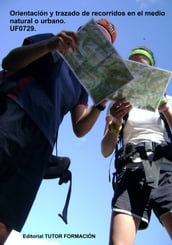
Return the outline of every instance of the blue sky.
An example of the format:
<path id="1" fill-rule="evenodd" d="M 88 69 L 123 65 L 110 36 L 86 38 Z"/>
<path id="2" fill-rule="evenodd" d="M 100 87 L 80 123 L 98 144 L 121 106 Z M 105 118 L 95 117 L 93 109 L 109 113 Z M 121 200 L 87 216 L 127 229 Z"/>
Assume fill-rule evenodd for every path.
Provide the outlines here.
<path id="1" fill-rule="evenodd" d="M 21 240 L 24 234 L 35 234 L 42 235 L 48 244 L 54 242 L 61 245 L 101 245 L 108 244 L 109 228 L 111 209 L 112 188 L 108 180 L 109 165 L 113 157 L 105 158 L 101 155 L 100 148 L 100 143 L 103 135 L 105 112 L 102 113 L 93 129 L 83 138 L 76 138 L 72 130 L 70 119 L 70 115 L 66 116 L 61 126 L 59 134 L 58 151 L 59 155 L 64 156 L 69 156 L 71 159 L 71 169 L 73 173 L 73 184 L 71 201 L 69 206 L 68 225 L 65 225 L 57 214 L 62 210 L 68 187 L 68 184 L 59 187 L 57 180 L 49 180 L 43 181 L 32 209 L 25 225 L 21 233 Z M 93 0 L 82 1 L 76 0 L 69 1 L 65 0 L 61 1 L 50 0 L 46 1 L 6 0 L 1 0 L 0 17 L 0 28 L 1 32 L 0 47 L 0 60 L 13 48 L 21 45 L 22 41 L 25 37 L 39 33 L 51 32 L 55 34 L 63 30 L 69 30 L 76 31 L 79 26 L 85 23 L 93 17 L 96 19 L 103 17 L 101 16 L 92 16 L 91 12 L 107 12 L 116 11 L 119 13 L 123 12 L 124 16 L 103 16 L 113 22 L 118 30 L 118 37 L 114 45 L 122 58 L 127 58 L 131 49 L 136 46 L 141 45 L 147 46 L 155 52 L 156 64 L 157 67 L 172 71 L 172 65 L 171 61 L 172 53 L 172 29 L 168 27 L 172 20 L 172 4 L 171 0 L 122 0 L 118 1 L 112 0 L 101 1 Z M 80 16 L 60 17 L 56 17 L 56 19 L 63 19 L 66 24 L 39 24 L 35 25 L 36 31 L 10 31 L 9 25 L 9 20 L 14 17 L 10 16 L 10 10 L 18 11 L 76 11 L 80 13 Z M 139 232 L 136 241 L 135 245 L 155 244 L 158 245 L 170 245 L 171 241 L 163 228 L 152 213 L 151 222 L 147 230 Z M 64 234 L 95 234 L 96 238 L 86 239 L 61 238 L 57 239 L 50 238 L 46 238 L 44 234 L 61 234 L 64 238 Z M 150 11 L 160 14 L 157 16 L 137 16 L 138 11 Z M 41 244 L 42 241 L 32 239 L 29 244 Z M 169 94 L 172 94 L 171 83 L 167 89 Z M 89 12 L 89 16 L 82 16 L 83 11 Z M 135 15 L 129 17 L 128 12 L 133 12 Z M 113 161 L 110 168 L 113 173 Z M 18 238 L 14 236 L 12 243 Z M 41 17 L 34 17 L 40 21 Z M 166 16 L 160 16 L 164 12 Z M 22 244 L 27 242 L 25 238 Z M 91 98 L 89 103 L 92 104 Z"/>

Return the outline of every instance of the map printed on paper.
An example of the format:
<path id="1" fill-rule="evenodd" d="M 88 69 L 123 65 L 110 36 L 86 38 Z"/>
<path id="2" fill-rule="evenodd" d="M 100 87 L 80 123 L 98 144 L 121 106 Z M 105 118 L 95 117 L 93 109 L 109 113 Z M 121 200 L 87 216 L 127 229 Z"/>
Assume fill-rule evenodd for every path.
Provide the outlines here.
<path id="1" fill-rule="evenodd" d="M 67 62 L 82 84 L 88 92 L 92 98 L 95 104 L 99 103 L 104 99 L 111 95 L 119 88 L 130 81 L 133 78 L 126 65 L 117 52 L 101 31 L 95 21 L 91 20 L 77 32 L 80 38 L 80 42 L 76 53 L 69 49 L 69 53 L 65 57 Z"/>
<path id="2" fill-rule="evenodd" d="M 68 53 L 64 58 L 80 82 L 90 95 L 94 103 L 97 104 L 107 98 L 115 100 L 122 97 L 126 97 L 127 100 L 135 106 L 139 108 L 146 109 L 155 111 L 166 89 L 171 77 L 172 72 L 164 70 L 132 61 L 126 60 L 124 61 L 113 46 L 104 35 L 94 20 L 90 20 L 88 23 L 79 29 L 78 33 L 80 40 L 76 53 L 70 49 Z"/>
<path id="3" fill-rule="evenodd" d="M 112 97 L 112 99 L 116 99 L 119 98 L 124 97 L 128 100 L 135 106 L 139 108 L 146 109 L 154 111 L 157 108 L 162 97 L 163 96 L 168 85 L 172 74 L 172 72 L 164 70 L 132 61 L 126 60 L 128 61 L 125 61 L 130 71 L 133 75 L 134 79 L 117 91 L 116 91 Z"/>

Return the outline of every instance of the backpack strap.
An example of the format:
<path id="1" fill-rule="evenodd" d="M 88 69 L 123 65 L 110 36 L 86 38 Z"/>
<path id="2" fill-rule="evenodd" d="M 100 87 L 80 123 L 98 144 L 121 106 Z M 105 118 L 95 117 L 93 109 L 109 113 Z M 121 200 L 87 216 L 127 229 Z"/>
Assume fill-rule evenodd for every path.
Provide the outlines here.
<path id="1" fill-rule="evenodd" d="M 164 115 L 162 115 L 164 114 L 160 112 L 160 117 L 164 122 L 167 133 L 171 143 L 172 143 L 172 132 Z M 123 131 L 128 118 L 129 114 L 126 114 L 123 118 L 123 122 L 121 131 L 119 136 L 119 140 L 122 144 L 123 142 Z"/>
<path id="2" fill-rule="evenodd" d="M 165 117 L 162 113 L 160 113 L 160 117 L 164 122 L 167 133 L 170 140 L 170 143 L 172 143 L 172 133 L 167 121 Z"/>
<path id="3" fill-rule="evenodd" d="M 72 174 L 70 170 L 68 169 L 70 164 L 70 159 L 67 157 L 59 157 L 52 155 L 50 158 L 46 171 L 44 177 L 44 179 L 52 179 L 59 178 L 59 185 L 63 184 L 64 183 L 70 182 L 69 185 L 68 191 L 64 207 L 62 211 L 62 214 L 58 214 L 66 224 L 68 223 L 67 218 L 68 208 L 71 195 L 72 187 Z"/>
<path id="4" fill-rule="evenodd" d="M 119 146 L 120 144 L 122 148 L 123 146 L 123 131 L 127 121 L 129 114 L 128 112 L 123 118 L 122 128 L 119 134 L 119 139 L 116 145 L 115 152 L 115 167 L 117 171 L 118 167 L 118 160 L 119 150 Z"/>
<path id="5" fill-rule="evenodd" d="M 59 214 L 59 218 L 60 216 L 66 225 L 68 223 L 67 218 L 68 208 L 71 195 L 72 187 L 72 174 L 68 169 L 68 179 L 70 182 L 68 191 L 64 207 L 61 214 L 59 212 L 58 216 Z M 60 180 L 59 183 L 60 185 Z"/>
<path id="6" fill-rule="evenodd" d="M 118 165 L 119 149 L 119 147 L 120 143 L 122 148 L 123 144 L 123 131 L 125 126 L 128 119 L 129 114 L 127 114 L 123 117 L 123 121 L 122 128 L 119 135 L 119 140 L 117 144 L 116 143 L 115 158 L 115 167 L 117 170 Z M 172 143 L 172 132 L 165 117 L 162 113 L 160 113 L 160 117 L 164 122 L 167 133 L 170 140 L 170 143 Z"/>

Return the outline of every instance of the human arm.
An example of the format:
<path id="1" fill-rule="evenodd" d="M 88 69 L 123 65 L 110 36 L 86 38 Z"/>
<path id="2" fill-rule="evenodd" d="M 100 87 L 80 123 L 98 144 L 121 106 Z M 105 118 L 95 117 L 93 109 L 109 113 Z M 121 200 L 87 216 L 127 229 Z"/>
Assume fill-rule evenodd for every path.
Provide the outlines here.
<path id="1" fill-rule="evenodd" d="M 125 100 L 125 98 L 122 98 L 113 103 L 113 104 L 110 109 L 110 113 L 106 118 L 106 123 L 105 127 L 104 136 L 101 142 L 101 151 L 104 157 L 108 157 L 113 151 L 115 148 L 118 138 L 121 126 L 122 126 L 123 117 L 130 111 L 132 107 L 130 103 Z M 115 130 L 111 130 L 111 126 L 113 129 Z"/>
<path id="2" fill-rule="evenodd" d="M 171 129 L 172 127 L 172 108 L 170 107 L 165 111 L 163 113 Z"/>
<path id="3" fill-rule="evenodd" d="M 172 108 L 170 104 L 170 102 L 169 104 L 167 99 L 166 103 L 165 103 L 161 106 L 158 107 L 159 112 L 163 114 L 167 121 L 170 128 L 172 128 Z"/>
<path id="4" fill-rule="evenodd" d="M 160 102 L 160 106 L 158 108 L 159 112 L 163 114 L 167 121 L 170 128 L 172 128 L 172 109 L 171 104 L 172 104 L 171 100 L 169 104 L 167 97 L 166 99 L 166 97 Z"/>
<path id="5" fill-rule="evenodd" d="M 76 33 L 67 31 L 63 31 L 58 34 L 48 39 L 38 42 L 20 47 L 16 48 L 9 52 L 5 58 L 3 59 L 2 64 L 3 69 L 10 71 L 15 71 L 23 68 L 50 52 L 55 51 L 59 51 L 65 55 L 70 47 L 75 51 L 76 49 L 77 44 L 79 41 L 79 39 Z"/>
<path id="6" fill-rule="evenodd" d="M 97 109 L 96 106 L 93 105 L 91 106 L 87 109 L 85 105 L 81 104 L 78 104 L 72 109 L 71 114 L 73 129 L 73 130 L 77 137 L 81 137 L 88 133 L 91 129 L 95 123 L 101 112 L 101 110 Z M 104 106 L 105 106 L 107 102 L 106 100 L 102 102 L 101 105 Z"/>

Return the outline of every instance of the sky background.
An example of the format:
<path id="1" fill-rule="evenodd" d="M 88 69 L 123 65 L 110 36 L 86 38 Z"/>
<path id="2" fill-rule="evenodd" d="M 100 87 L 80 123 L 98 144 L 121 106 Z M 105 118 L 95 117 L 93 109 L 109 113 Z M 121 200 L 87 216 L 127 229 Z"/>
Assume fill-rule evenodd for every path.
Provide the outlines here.
<path id="1" fill-rule="evenodd" d="M 68 188 L 68 184 L 59 186 L 57 180 L 45 180 L 43 181 L 27 221 L 20 234 L 14 233 L 7 242 L 7 245 L 14 244 L 23 244 L 38 245 L 50 244 L 63 245 L 103 245 L 108 244 L 110 216 L 111 216 L 111 199 L 113 194 L 111 184 L 108 180 L 109 165 L 111 164 L 110 171 L 113 172 L 113 155 L 106 159 L 101 155 L 100 148 L 100 144 L 103 134 L 106 111 L 102 112 L 93 129 L 85 136 L 81 138 L 77 138 L 72 131 L 70 115 L 66 116 L 60 128 L 58 146 L 58 154 L 61 156 L 67 156 L 71 158 L 71 164 L 70 168 L 73 173 L 73 179 L 72 194 L 69 208 L 68 219 L 68 225 L 64 224 L 62 220 L 58 217 L 58 213 L 62 211 Z M 118 32 L 118 36 L 114 45 L 121 56 L 126 59 L 133 47 L 140 45 L 144 45 L 152 49 L 155 55 L 156 62 L 156 66 L 160 68 L 172 71 L 172 64 L 171 60 L 172 54 L 172 30 L 169 26 L 172 21 L 172 4 L 171 0 L 124 0 L 117 1 L 113 0 L 100 1 L 94 0 L 81 1 L 77 0 L 67 1 L 48 0 L 48 1 L 32 0 L 28 1 L 24 0 L 1 0 L 0 5 L 0 28 L 1 32 L 0 45 L 0 60 L 12 49 L 21 45 L 24 38 L 31 35 L 42 33 L 51 32 L 55 34 L 63 30 L 69 30 L 76 31 L 79 26 L 85 23 L 92 18 L 97 19 L 104 17 L 113 22 L 116 27 Z M 54 17 L 54 19 L 63 19 L 65 24 L 33 24 L 37 31 L 11 31 L 9 22 L 11 18 L 19 18 L 10 16 L 10 10 L 19 11 L 76 11 L 80 13 L 80 16 L 60 17 Z M 155 244 L 158 245 L 170 245 L 171 241 L 163 228 L 152 213 L 150 225 L 147 230 L 139 232 L 136 239 L 135 245 Z M 46 238 L 46 234 L 60 234 L 63 238 L 65 234 L 93 234 L 97 237 L 90 239 L 56 238 Z M 91 16 L 92 11 L 97 11 L 108 12 L 112 11 L 123 12 L 126 16 Z M 23 234 L 43 235 L 43 239 L 23 239 Z M 144 16 L 145 11 L 151 11 L 156 12 L 160 15 L 149 17 Z M 167 89 L 168 93 L 172 95 L 172 87 L 170 83 Z M 87 11 L 89 16 L 82 16 L 82 11 Z M 143 16 L 137 16 L 138 11 L 143 11 Z M 129 16 L 127 12 L 133 12 L 134 16 Z M 43 17 L 39 16 L 34 18 L 39 20 Z M 160 16 L 163 11 L 166 16 Z M 88 104 L 92 104 L 91 98 Z"/>

